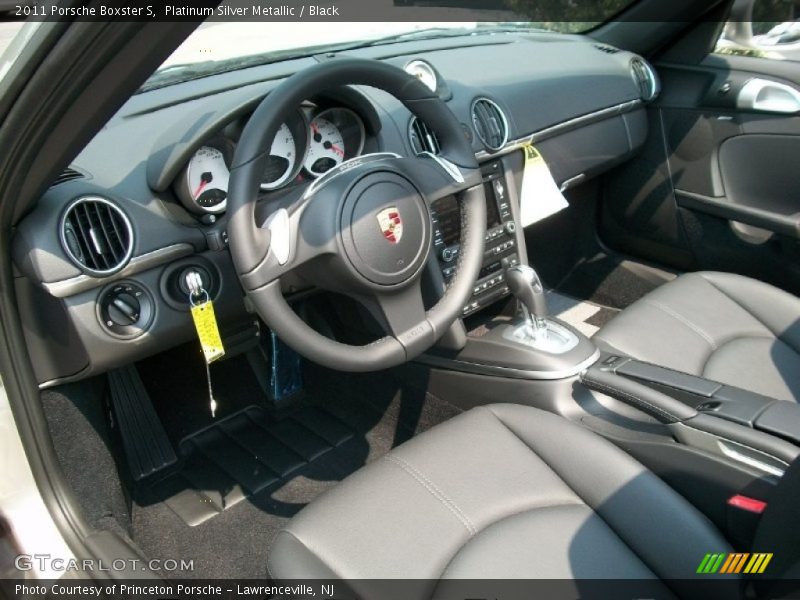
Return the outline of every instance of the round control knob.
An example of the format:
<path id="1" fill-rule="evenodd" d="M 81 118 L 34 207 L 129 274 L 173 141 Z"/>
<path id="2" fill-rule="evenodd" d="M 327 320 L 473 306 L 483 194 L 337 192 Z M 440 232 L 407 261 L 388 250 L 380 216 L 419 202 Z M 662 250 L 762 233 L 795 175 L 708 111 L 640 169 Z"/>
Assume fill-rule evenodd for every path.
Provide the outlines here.
<path id="1" fill-rule="evenodd" d="M 126 338 L 136 337 L 144 333 L 151 324 L 154 313 L 154 303 L 151 296 L 147 290 L 136 282 L 124 281 L 105 288 L 98 297 L 97 308 L 98 319 L 107 332 L 117 337 Z"/>
<path id="2" fill-rule="evenodd" d="M 132 294 L 125 292 L 114 294 L 110 300 L 107 308 L 109 319 L 119 326 L 123 326 L 135 324 L 139 321 L 141 314 L 141 306 L 138 300 Z"/>
<path id="3" fill-rule="evenodd" d="M 516 230 L 516 223 L 513 221 L 508 221 L 504 223 L 504 225 L 505 229 L 508 234 L 514 234 Z"/>

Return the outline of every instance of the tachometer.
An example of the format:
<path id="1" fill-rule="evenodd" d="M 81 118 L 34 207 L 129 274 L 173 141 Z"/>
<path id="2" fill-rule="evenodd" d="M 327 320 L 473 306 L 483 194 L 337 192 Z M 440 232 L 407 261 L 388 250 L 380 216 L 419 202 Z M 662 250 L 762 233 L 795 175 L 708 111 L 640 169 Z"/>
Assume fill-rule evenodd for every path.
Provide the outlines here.
<path id="1" fill-rule="evenodd" d="M 365 140 L 365 128 L 362 120 L 352 110 L 337 107 L 322 111 L 312 120 L 309 126 L 309 143 L 304 165 L 305 169 L 313 176 L 320 176 L 344 161 L 359 155 L 363 148 Z"/>
<path id="2" fill-rule="evenodd" d="M 229 177 L 229 171 L 223 152 L 217 148 L 210 146 L 203 146 L 194 153 L 187 166 L 182 189 L 179 189 L 179 194 L 185 206 L 194 212 L 203 213 L 219 213 L 225 211 Z"/>
<path id="3" fill-rule="evenodd" d="M 294 167 L 297 161 L 297 147 L 294 136 L 288 125 L 284 122 L 278 131 L 272 145 L 265 170 L 261 188 L 267 190 L 278 188 L 289 180 L 294 174 Z"/>

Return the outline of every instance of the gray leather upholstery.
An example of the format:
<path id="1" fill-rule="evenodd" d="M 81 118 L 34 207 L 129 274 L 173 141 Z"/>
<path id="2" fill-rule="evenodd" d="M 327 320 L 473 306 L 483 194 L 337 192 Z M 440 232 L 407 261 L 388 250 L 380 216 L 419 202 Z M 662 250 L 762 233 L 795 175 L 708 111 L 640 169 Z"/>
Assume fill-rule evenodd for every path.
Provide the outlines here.
<path id="1" fill-rule="evenodd" d="M 269 561 L 269 571 L 274 578 L 407 579 L 427 580 L 416 596 L 429 598 L 437 580 L 453 578 L 532 579 L 691 578 L 706 552 L 726 552 L 729 546 L 710 522 L 675 492 L 636 461 L 602 438 L 556 415 L 521 405 L 499 404 L 470 410 L 416 437 L 352 475 L 305 508 L 276 536 Z M 683 597 L 691 597 L 691 587 L 673 590 Z M 666 583 L 678 588 L 687 581 Z"/>
<path id="2" fill-rule="evenodd" d="M 638 359 L 748 390 L 778 399 L 800 401 L 800 299 L 765 283 L 737 275 L 715 272 L 699 272 L 681 276 L 655 290 L 626 309 L 598 332 L 594 338 L 600 346 Z"/>

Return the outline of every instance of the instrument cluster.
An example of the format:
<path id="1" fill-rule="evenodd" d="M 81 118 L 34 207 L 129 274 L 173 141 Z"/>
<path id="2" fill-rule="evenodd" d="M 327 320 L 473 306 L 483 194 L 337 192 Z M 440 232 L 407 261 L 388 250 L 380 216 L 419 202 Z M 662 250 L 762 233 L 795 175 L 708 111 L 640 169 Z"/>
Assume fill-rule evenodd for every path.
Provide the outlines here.
<path id="1" fill-rule="evenodd" d="M 296 111 L 290 119 L 281 125 L 273 141 L 261 185 L 262 190 L 269 191 L 317 178 L 344 161 L 359 156 L 363 151 L 366 138 L 366 131 L 363 119 L 351 109 L 339 106 L 326 108 L 305 106 Z M 196 150 L 175 182 L 174 188 L 183 205 L 192 212 L 200 214 L 219 214 L 225 211 L 230 167 L 240 130 L 233 126 L 227 128 Z"/>

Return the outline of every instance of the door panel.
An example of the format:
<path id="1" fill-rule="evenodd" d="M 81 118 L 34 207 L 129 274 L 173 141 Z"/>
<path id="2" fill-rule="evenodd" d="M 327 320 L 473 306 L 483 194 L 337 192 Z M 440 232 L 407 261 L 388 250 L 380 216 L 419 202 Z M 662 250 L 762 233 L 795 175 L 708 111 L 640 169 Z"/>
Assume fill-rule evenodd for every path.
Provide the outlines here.
<path id="1" fill-rule="evenodd" d="M 778 86 L 753 101 L 754 79 L 786 87 L 800 94 L 800 64 L 746 57 L 711 55 L 698 65 L 657 64 L 664 88 L 658 102 L 650 107 L 651 135 L 642 154 L 607 177 L 599 235 L 614 249 L 686 270 L 715 269 L 751 275 L 800 295 L 800 114 L 773 113 L 756 110 L 776 90 L 786 91 Z M 790 95 L 778 97 L 785 109 Z"/>

